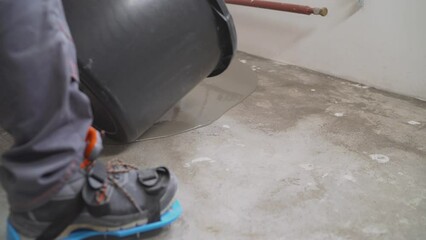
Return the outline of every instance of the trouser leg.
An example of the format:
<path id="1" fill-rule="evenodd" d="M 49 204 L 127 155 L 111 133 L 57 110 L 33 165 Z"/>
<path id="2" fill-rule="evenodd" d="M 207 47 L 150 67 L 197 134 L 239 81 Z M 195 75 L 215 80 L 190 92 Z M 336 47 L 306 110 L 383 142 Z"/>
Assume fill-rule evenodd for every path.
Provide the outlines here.
<path id="1" fill-rule="evenodd" d="M 15 211 L 24 211 L 37 207 L 46 202 L 54 195 L 75 172 L 83 158 L 83 154 L 85 147 L 85 137 L 92 120 L 92 115 L 88 98 L 78 90 L 78 74 L 76 64 L 76 53 L 63 12 L 61 0 L 0 0 L 0 126 L 13 136 L 15 142 L 12 148 L 2 155 L 0 173 L 1 181 L 7 193 L 11 207 Z"/>

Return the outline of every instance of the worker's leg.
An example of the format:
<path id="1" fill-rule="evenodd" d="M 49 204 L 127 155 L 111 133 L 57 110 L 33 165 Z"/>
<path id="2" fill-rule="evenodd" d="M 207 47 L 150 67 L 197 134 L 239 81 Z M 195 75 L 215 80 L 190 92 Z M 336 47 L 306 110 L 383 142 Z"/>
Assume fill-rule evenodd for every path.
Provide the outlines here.
<path id="1" fill-rule="evenodd" d="M 9 218 L 9 226 L 26 239 L 56 239 L 66 228 L 71 231 L 81 228 L 94 229 L 103 236 L 119 229 L 121 234 L 133 234 L 144 231 L 140 225 L 161 221 L 160 215 L 170 208 L 177 189 L 177 179 L 165 167 L 140 171 L 134 167 L 121 162 L 109 163 L 106 168 L 99 162 L 90 164 L 87 169 L 79 169 L 86 146 L 85 137 L 91 123 L 92 118 L 88 99 L 78 89 L 78 77 L 75 62 L 75 50 L 64 17 L 61 0 L 0 0 L 0 125 L 15 138 L 15 145 L 2 156 L 0 171 L 1 181 L 7 193 L 11 207 Z"/>
<path id="2" fill-rule="evenodd" d="M 0 126 L 13 136 L 15 143 L 12 148 L 2 156 L 0 177 L 7 194 L 13 211 L 23 211 L 37 207 L 46 202 L 54 195 L 75 172 L 82 159 L 85 146 L 84 140 L 92 119 L 89 100 L 78 89 L 78 78 L 75 49 L 64 17 L 60 0 L 0 0 Z"/>

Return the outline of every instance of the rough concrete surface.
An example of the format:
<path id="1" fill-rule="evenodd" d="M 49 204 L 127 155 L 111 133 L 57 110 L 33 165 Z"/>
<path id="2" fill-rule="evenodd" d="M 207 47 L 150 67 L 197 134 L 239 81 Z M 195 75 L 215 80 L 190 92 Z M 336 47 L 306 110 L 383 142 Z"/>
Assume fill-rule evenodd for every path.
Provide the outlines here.
<path id="1" fill-rule="evenodd" d="M 172 137 L 124 146 L 108 146 L 105 152 L 105 160 L 120 158 L 143 167 L 166 165 L 175 171 L 180 180 L 179 198 L 184 208 L 184 216 L 168 229 L 149 239 L 426 239 L 426 102 L 391 94 L 361 85 L 293 66 L 280 64 L 241 53 L 237 56 L 259 75 L 259 86 L 256 92 L 213 124 L 206 127 Z M 4 152 L 11 141 L 6 134 L 0 132 L 0 152 Z M 7 215 L 7 205 L 3 191 L 0 197 L 0 214 L 4 220 Z M 4 237 L 4 221 L 2 221 L 0 234 Z"/>

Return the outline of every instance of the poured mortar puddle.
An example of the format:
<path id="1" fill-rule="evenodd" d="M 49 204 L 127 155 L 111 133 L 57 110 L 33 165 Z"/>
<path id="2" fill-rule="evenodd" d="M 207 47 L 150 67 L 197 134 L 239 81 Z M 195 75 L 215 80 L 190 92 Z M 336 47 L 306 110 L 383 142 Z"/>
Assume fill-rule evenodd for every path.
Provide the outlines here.
<path id="1" fill-rule="evenodd" d="M 252 93 L 255 91 L 258 82 L 257 75 L 247 66 L 234 59 L 226 72 L 217 77 L 205 79 L 199 84 L 171 109 L 152 127 L 136 141 L 143 141 L 161 138 L 171 136 L 201 127 L 208 125 L 218 119 L 230 109 L 241 102 Z"/>

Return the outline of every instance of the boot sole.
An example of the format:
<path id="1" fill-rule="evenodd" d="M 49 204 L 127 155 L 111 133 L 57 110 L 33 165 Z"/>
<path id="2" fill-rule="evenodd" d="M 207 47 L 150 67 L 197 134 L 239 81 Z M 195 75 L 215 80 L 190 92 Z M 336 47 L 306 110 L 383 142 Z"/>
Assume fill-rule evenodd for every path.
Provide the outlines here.
<path id="1" fill-rule="evenodd" d="M 146 236 L 146 234 L 158 232 L 162 229 L 170 225 L 178 219 L 181 215 L 183 211 L 179 201 L 175 201 L 170 208 L 161 217 L 161 221 L 147 224 L 140 225 L 137 223 L 132 223 L 133 227 L 128 225 L 117 230 L 93 231 L 95 230 L 78 230 L 71 226 L 70 227 L 76 229 L 71 231 L 68 228 L 68 232 L 72 232 L 67 236 L 58 239 L 65 240 L 101 240 L 99 239 L 106 240 L 112 240 L 139 239 L 141 237 Z M 8 223 L 7 230 L 7 240 L 33 240 L 23 237 L 21 237 L 13 227 L 12 225 Z M 78 229 L 82 229 L 79 225 Z"/>

